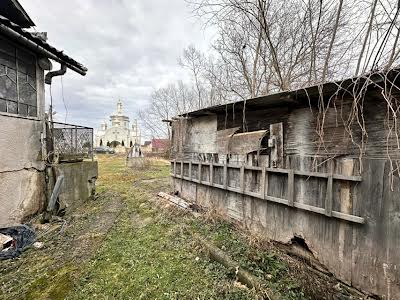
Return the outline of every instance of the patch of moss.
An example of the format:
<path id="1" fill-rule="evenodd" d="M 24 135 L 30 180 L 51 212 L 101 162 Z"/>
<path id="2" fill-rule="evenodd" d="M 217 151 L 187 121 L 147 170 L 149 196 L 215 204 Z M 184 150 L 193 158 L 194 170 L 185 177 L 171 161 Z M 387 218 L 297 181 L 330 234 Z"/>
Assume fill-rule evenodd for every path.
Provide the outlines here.
<path id="1" fill-rule="evenodd" d="M 77 271 L 76 266 L 72 265 L 67 265 L 59 269 L 48 273 L 44 273 L 43 276 L 37 279 L 31 283 L 28 291 L 22 299 L 31 300 L 29 299 L 35 300 L 44 299 L 58 300 L 65 299 L 66 295 L 70 292 L 73 287 L 74 283 L 73 274 Z"/>

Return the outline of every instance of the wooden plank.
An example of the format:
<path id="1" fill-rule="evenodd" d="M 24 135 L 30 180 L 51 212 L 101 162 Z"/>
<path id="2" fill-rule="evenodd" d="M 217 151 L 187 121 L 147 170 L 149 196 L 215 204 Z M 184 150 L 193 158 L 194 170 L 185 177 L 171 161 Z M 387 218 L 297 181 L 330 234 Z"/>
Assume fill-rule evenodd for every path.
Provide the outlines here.
<path id="1" fill-rule="evenodd" d="M 262 171 L 262 167 L 250 166 L 245 166 L 245 169 L 248 170 Z"/>
<path id="2" fill-rule="evenodd" d="M 192 178 L 192 161 L 190 161 L 189 164 L 189 179 L 191 182 Z"/>
<path id="3" fill-rule="evenodd" d="M 289 203 L 289 200 L 271 196 L 267 195 L 267 188 L 265 191 L 265 195 L 264 197 L 259 193 L 249 191 L 245 191 L 240 188 L 229 187 L 224 187 L 224 185 L 214 184 L 213 187 L 237 193 L 242 194 L 248 195 L 253 197 L 269 201 L 297 208 L 303 210 L 325 215 L 325 210 L 324 208 L 308 205 L 303 203 L 295 202 L 293 204 Z M 355 223 L 361 224 L 365 224 L 365 219 L 361 217 L 340 212 L 332 211 L 332 217 Z M 203 185 L 210 186 L 210 182 L 201 182 L 197 179 L 192 178 L 191 181 L 188 177 L 184 177 L 183 179 L 198 183 Z M 267 179 L 268 177 L 268 172 L 266 172 L 266 182 L 265 186 L 268 187 Z M 179 177 L 180 175 L 175 176 Z"/>
<path id="4" fill-rule="evenodd" d="M 274 144 L 271 150 L 271 166 L 275 168 L 282 168 L 283 166 L 283 123 L 276 123 L 270 125 L 270 132 L 271 140 L 272 138 L 274 140 Z"/>
<path id="5" fill-rule="evenodd" d="M 224 164 L 223 175 L 223 185 L 225 189 L 227 188 L 228 184 L 228 168 L 227 164 Z"/>
<path id="6" fill-rule="evenodd" d="M 242 191 L 238 188 L 228 186 L 227 189 L 229 191 L 235 192 L 238 193 L 242 193 Z"/>
<path id="7" fill-rule="evenodd" d="M 249 191 L 244 191 L 244 194 L 250 196 L 257 198 L 262 198 L 262 195 L 260 193 Z"/>
<path id="8" fill-rule="evenodd" d="M 288 200 L 289 206 L 294 206 L 294 174 L 293 169 L 290 169 L 288 175 L 288 191 L 287 189 Z"/>
<path id="9" fill-rule="evenodd" d="M 174 159 L 174 168 L 173 173 L 174 171 L 174 175 L 176 178 L 176 159 Z"/>
<path id="10" fill-rule="evenodd" d="M 338 174 L 334 174 L 333 177 L 334 179 L 348 181 L 362 181 L 362 176 L 350 176 Z"/>
<path id="11" fill-rule="evenodd" d="M 348 221 L 357 223 L 362 224 L 366 223 L 365 222 L 365 219 L 361 217 L 348 214 L 334 211 L 332 211 L 332 215 L 333 217 Z"/>
<path id="12" fill-rule="evenodd" d="M 286 174 L 290 171 L 288 169 L 278 168 L 266 168 L 267 171 L 273 173 L 279 173 Z"/>
<path id="13" fill-rule="evenodd" d="M 64 180 L 64 175 L 59 175 L 61 176 L 58 176 L 52 193 L 48 204 L 47 209 L 48 212 L 52 212 L 53 211 L 57 200 L 61 191 L 61 186 Z"/>
<path id="14" fill-rule="evenodd" d="M 332 175 L 333 179 L 339 180 L 350 181 L 358 181 L 356 182 L 362 181 L 362 177 L 360 176 L 350 176 L 338 174 L 333 174 L 321 172 L 312 172 L 296 170 L 294 171 L 295 175 L 304 176 L 314 177 L 323 178 L 327 178 Z"/>
<path id="15" fill-rule="evenodd" d="M 214 180 L 214 176 L 213 171 L 214 173 L 213 163 L 211 162 L 209 166 L 210 170 L 209 179 L 210 185 L 213 186 Z"/>
<path id="16" fill-rule="evenodd" d="M 279 197 L 267 196 L 269 195 L 265 196 L 265 199 L 269 201 L 278 203 L 286 205 L 288 205 L 288 201 L 287 199 L 277 198 Z"/>
<path id="17" fill-rule="evenodd" d="M 243 193 L 245 189 L 244 174 L 245 176 L 245 168 L 243 164 L 240 169 L 240 189 Z"/>
<path id="18" fill-rule="evenodd" d="M 202 181 L 202 162 L 200 161 L 198 165 L 198 181 L 201 185 Z"/>
<path id="19" fill-rule="evenodd" d="M 180 172 L 181 178 L 183 178 L 184 172 L 184 164 L 182 160 L 181 163 Z"/>
<path id="20" fill-rule="evenodd" d="M 302 203 L 296 202 L 295 204 L 294 202 L 294 207 L 304 210 L 321 214 L 325 214 L 325 209 L 323 208 L 318 207 L 309 205 Z"/>
<path id="21" fill-rule="evenodd" d="M 330 217 L 331 216 L 332 216 L 333 197 L 333 177 L 332 175 L 328 177 L 326 193 L 325 200 L 325 215 Z"/>
<path id="22" fill-rule="evenodd" d="M 239 169 L 242 167 L 239 165 L 228 164 L 228 166 L 227 164 L 228 168 Z"/>
<path id="23" fill-rule="evenodd" d="M 265 199 L 265 196 L 266 192 L 265 194 L 266 177 L 266 168 L 264 167 L 262 167 L 260 183 L 261 186 L 260 187 L 261 198 L 264 199 Z"/>
<path id="24" fill-rule="evenodd" d="M 322 178 L 327 178 L 332 175 L 334 180 L 353 181 L 358 182 L 362 181 L 362 176 L 352 176 L 340 174 L 333 174 L 322 172 L 312 172 L 308 171 L 294 170 L 294 175 Z M 280 173 L 287 174 L 289 173 L 288 169 L 278 168 L 266 168 L 266 171 L 276 173 Z M 175 160 L 171 162 L 174 163 L 174 171 L 177 163 L 185 163 L 195 165 L 199 165 L 199 162 L 189 161 L 177 161 Z M 248 170 L 255 170 L 262 171 L 262 167 L 250 166 L 244 166 Z M 240 169 L 241 167 L 240 165 L 236 165 L 228 164 L 227 167 L 232 168 Z M 227 164 L 220 163 L 213 163 L 214 166 L 223 167 Z M 205 162 L 201 165 L 210 165 L 210 163 Z"/>
<path id="25" fill-rule="evenodd" d="M 223 167 L 226 165 L 222 163 L 213 163 L 214 166 L 219 167 Z"/>
<path id="26" fill-rule="evenodd" d="M 178 196 L 170 195 L 168 194 L 163 192 L 159 192 L 158 195 L 158 196 L 167 200 L 171 202 L 177 206 L 184 209 L 190 209 L 191 206 L 192 205 L 181 198 L 177 197 Z"/>

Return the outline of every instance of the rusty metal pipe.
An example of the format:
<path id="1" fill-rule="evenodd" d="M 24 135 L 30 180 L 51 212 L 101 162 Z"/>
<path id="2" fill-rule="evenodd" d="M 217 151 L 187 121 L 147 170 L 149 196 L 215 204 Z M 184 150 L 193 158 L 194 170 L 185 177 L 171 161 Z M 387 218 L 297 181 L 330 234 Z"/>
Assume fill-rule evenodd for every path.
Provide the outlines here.
<path id="1" fill-rule="evenodd" d="M 61 68 L 59 70 L 53 71 L 48 72 L 45 77 L 45 83 L 51 85 L 52 81 L 52 78 L 57 76 L 61 76 L 65 74 L 67 70 L 67 66 L 65 64 L 61 64 Z"/>

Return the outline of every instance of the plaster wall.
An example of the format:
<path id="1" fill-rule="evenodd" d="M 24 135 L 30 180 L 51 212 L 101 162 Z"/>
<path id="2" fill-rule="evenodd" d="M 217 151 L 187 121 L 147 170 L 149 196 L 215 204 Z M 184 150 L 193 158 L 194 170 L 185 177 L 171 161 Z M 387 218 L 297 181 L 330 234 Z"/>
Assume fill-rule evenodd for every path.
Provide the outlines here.
<path id="1" fill-rule="evenodd" d="M 44 129 L 44 71 L 37 66 L 36 74 L 37 82 L 37 101 L 38 113 L 37 117 L 24 117 L 16 115 L 4 113 L 0 113 L 0 152 L 1 156 L 0 161 L 0 224 L 8 224 L 21 222 L 29 216 L 42 209 L 46 200 L 45 193 L 45 164 L 43 160 L 45 155 L 42 142 L 42 136 Z"/>
<path id="2" fill-rule="evenodd" d="M 82 161 L 84 162 L 68 163 L 63 163 L 55 166 L 56 176 L 64 175 L 64 179 L 59 197 L 60 208 L 65 209 L 67 213 L 95 195 L 95 183 L 98 176 L 98 165 L 97 161 Z"/>

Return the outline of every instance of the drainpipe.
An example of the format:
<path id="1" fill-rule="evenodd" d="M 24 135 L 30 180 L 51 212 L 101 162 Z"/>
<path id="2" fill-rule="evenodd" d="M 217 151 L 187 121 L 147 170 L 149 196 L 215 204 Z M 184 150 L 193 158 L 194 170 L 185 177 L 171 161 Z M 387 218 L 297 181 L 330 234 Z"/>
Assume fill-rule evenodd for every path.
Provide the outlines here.
<path id="1" fill-rule="evenodd" d="M 65 74 L 67 70 L 67 66 L 66 65 L 62 63 L 61 66 L 60 70 L 55 71 L 51 71 L 46 74 L 45 79 L 45 83 L 51 85 L 52 81 L 52 78 L 57 76 L 61 76 Z"/>

